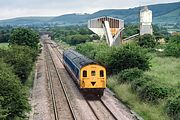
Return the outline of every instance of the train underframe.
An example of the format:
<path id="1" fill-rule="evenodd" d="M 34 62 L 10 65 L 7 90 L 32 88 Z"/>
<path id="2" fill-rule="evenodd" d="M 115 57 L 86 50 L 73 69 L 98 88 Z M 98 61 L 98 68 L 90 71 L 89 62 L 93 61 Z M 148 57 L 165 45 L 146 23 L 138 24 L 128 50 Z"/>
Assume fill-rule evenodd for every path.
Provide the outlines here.
<path id="1" fill-rule="evenodd" d="M 104 92 L 104 88 L 80 88 L 83 93 L 88 95 L 92 95 L 100 97 L 103 96 Z"/>

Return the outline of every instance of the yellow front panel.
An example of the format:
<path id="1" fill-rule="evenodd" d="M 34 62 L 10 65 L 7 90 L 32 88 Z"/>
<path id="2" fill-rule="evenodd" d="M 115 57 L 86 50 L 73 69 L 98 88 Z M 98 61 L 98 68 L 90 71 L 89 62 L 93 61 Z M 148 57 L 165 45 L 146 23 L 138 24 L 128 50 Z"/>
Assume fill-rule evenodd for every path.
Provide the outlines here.
<path id="1" fill-rule="evenodd" d="M 103 66 L 97 65 L 88 65 L 86 66 L 81 69 L 80 76 L 80 87 L 83 88 L 106 88 L 106 70 Z M 87 71 L 87 76 L 85 77 L 83 77 L 83 71 Z M 100 76 L 100 71 L 103 71 L 104 75 L 103 73 L 103 77 L 101 76 Z"/>

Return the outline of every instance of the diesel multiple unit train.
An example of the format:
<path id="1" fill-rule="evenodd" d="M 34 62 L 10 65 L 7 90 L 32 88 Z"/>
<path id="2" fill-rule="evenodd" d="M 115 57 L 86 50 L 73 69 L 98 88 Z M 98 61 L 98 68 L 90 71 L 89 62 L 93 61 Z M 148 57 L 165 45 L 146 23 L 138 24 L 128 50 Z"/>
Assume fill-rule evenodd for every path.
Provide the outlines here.
<path id="1" fill-rule="evenodd" d="M 73 50 L 65 50 L 63 53 L 63 59 L 64 65 L 65 67 L 72 76 L 73 78 L 76 82 L 81 90 L 83 90 L 83 92 L 87 92 L 91 94 L 96 94 L 94 95 L 102 96 L 105 88 L 106 88 L 106 71 L 105 67 L 102 66 L 98 64 L 92 60 L 77 52 Z"/>

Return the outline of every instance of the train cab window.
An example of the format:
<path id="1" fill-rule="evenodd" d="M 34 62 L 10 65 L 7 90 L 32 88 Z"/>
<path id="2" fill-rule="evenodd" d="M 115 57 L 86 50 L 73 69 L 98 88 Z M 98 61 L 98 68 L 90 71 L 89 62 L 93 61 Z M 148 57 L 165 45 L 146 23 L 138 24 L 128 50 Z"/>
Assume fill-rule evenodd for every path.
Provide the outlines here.
<path id="1" fill-rule="evenodd" d="M 87 77 L 87 71 L 85 69 L 83 72 L 83 77 Z"/>
<path id="2" fill-rule="evenodd" d="M 96 74 L 96 72 L 95 71 L 91 71 L 91 76 L 95 76 Z"/>
<path id="3" fill-rule="evenodd" d="M 104 71 L 102 70 L 100 70 L 100 77 L 104 77 Z"/>

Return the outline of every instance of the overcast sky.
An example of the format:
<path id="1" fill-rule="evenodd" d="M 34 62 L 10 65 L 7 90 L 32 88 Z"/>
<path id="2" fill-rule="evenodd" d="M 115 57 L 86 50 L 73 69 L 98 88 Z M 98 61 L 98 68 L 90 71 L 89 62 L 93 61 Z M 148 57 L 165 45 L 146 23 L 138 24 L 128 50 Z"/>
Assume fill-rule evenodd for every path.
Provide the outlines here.
<path id="1" fill-rule="evenodd" d="M 161 3 L 167 3 L 176 2 L 180 1 L 180 0 L 0 0 L 0 19 L 5 19 L 17 17 L 28 16 L 56 16 L 65 14 L 70 13 L 91 13 L 95 12 L 99 10 L 106 9 L 120 9 L 136 7 L 141 5 Z"/>

